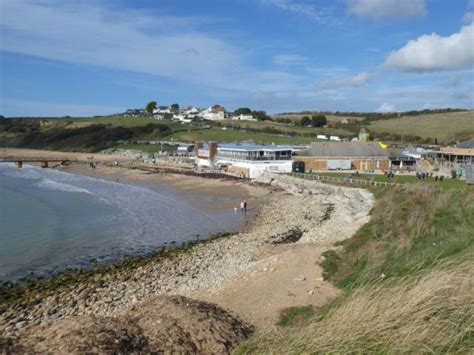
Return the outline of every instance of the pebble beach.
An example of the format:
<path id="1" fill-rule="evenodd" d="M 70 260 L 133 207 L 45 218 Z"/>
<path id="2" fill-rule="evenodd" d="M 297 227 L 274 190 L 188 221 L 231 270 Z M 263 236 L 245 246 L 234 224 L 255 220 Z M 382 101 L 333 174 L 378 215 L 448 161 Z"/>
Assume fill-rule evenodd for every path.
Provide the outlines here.
<path id="1" fill-rule="evenodd" d="M 179 295 L 210 300 L 227 284 L 238 281 L 240 276 L 253 270 L 272 258 L 294 246 L 308 246 L 319 252 L 331 247 L 336 241 L 348 238 L 368 220 L 374 197 L 364 190 L 324 185 L 318 182 L 302 180 L 287 176 L 268 175 L 261 178 L 261 182 L 249 188 L 258 196 L 261 204 L 253 217 L 240 232 L 222 235 L 178 249 L 162 251 L 148 257 L 131 259 L 110 267 L 90 273 L 77 273 L 71 276 L 64 276 L 50 283 L 39 283 L 24 290 L 16 296 L 11 294 L 2 301 L 0 312 L 0 330 L 3 335 L 20 336 L 24 333 L 35 332 L 36 327 L 49 325 L 72 316 L 112 316 L 126 308 L 162 295 Z M 232 302 L 221 305 L 238 315 L 238 307 L 232 308 Z M 239 284 L 233 284 L 232 288 L 238 288 Z M 253 320 L 243 314 L 245 320 Z"/>

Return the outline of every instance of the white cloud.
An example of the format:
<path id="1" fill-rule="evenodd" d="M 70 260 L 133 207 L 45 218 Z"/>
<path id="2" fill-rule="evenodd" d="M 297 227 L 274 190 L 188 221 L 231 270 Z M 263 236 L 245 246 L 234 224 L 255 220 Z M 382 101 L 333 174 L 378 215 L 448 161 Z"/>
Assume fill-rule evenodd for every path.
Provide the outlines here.
<path id="1" fill-rule="evenodd" d="M 470 0 L 468 3 L 467 10 L 468 11 L 464 14 L 463 19 L 464 22 L 469 23 L 474 22 L 474 0 Z"/>
<path id="2" fill-rule="evenodd" d="M 405 71 L 431 71 L 457 69 L 467 67 L 474 64 L 474 23 L 461 28 L 460 32 L 444 37 L 440 36 L 435 33 L 428 35 L 424 35 L 414 40 L 409 41 L 405 46 L 398 50 L 391 52 L 386 60 L 385 64 L 390 67 Z"/>
<path id="3" fill-rule="evenodd" d="M 342 77 L 328 79 L 321 81 L 316 84 L 316 88 L 324 90 L 329 89 L 339 88 L 346 87 L 360 87 L 366 84 L 371 78 L 370 74 L 366 72 L 361 72 L 354 76 Z"/>
<path id="4" fill-rule="evenodd" d="M 383 103 L 377 110 L 378 112 L 387 113 L 391 112 L 395 112 L 395 106 L 391 104 L 387 103 Z"/>
<path id="5" fill-rule="evenodd" d="M 308 62 L 308 58 L 304 56 L 295 54 L 281 54 L 283 55 L 278 55 L 274 57 L 274 63 L 279 65 L 290 66 L 297 66 L 306 65 Z"/>
<path id="6" fill-rule="evenodd" d="M 325 23 L 330 22 L 331 12 L 328 8 L 318 7 L 312 4 L 310 5 L 297 0 L 257 0 L 262 4 L 275 7 L 285 11 L 291 12 L 313 18 L 321 22 Z"/>
<path id="7" fill-rule="evenodd" d="M 463 21 L 467 23 L 469 23 L 474 22 L 474 12 L 472 11 L 465 13 L 465 15 L 463 17 Z"/>
<path id="8" fill-rule="evenodd" d="M 413 16 L 426 14 L 426 7 L 425 0 L 348 0 L 347 4 L 348 6 L 348 13 L 354 15 L 375 20 L 385 18 L 393 18 L 402 19 Z"/>
<path id="9" fill-rule="evenodd" d="M 127 10 L 126 15 L 122 10 L 112 7 L 114 2 L 99 1 L 71 2 L 60 2 L 56 0 L 17 0 L 2 2 L 2 16 L 0 16 L 0 50 L 70 63 L 90 65 L 155 75 L 211 88 L 222 88 L 245 91 L 250 87 L 259 88 L 296 86 L 301 78 L 283 71 L 271 70 L 259 70 L 249 64 L 245 55 L 247 51 L 221 39 L 198 30 L 195 25 L 209 20 L 207 19 L 154 15 L 141 11 Z"/>
<path id="10" fill-rule="evenodd" d="M 128 17 L 119 11 L 88 3 L 70 3 L 60 4 L 54 1 L 37 2 L 29 0 L 8 1 L 2 4 L 3 15 L 0 19 L 3 34 L 0 45 L 3 50 L 73 63 L 94 65 L 159 75 L 184 78 L 189 77 L 199 77 L 208 83 L 213 84 L 202 73 L 219 72 L 228 72 L 226 67 L 237 64 L 234 58 L 237 53 L 236 49 L 219 40 L 195 31 L 176 33 L 166 33 L 162 27 L 170 23 L 170 18 L 150 18 L 147 14 L 131 12 Z M 179 23 L 172 19 L 171 23 Z"/>

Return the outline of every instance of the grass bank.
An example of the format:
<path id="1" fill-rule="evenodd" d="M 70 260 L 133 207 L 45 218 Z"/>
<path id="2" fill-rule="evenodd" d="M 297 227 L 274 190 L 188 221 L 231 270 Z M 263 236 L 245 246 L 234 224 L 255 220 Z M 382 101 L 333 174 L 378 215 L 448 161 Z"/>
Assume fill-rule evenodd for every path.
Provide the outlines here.
<path id="1" fill-rule="evenodd" d="M 412 352 L 447 353 L 457 352 L 466 353 L 474 349 L 474 283 L 473 279 L 474 261 L 474 190 L 470 188 L 446 190 L 427 185 L 415 184 L 377 191 L 377 201 L 372 213 L 372 219 L 354 237 L 336 245 L 334 249 L 325 253 L 325 259 L 322 264 L 325 278 L 339 286 L 343 291 L 341 296 L 322 309 L 313 310 L 303 307 L 286 314 L 278 326 L 261 332 L 239 348 L 238 353 L 389 353 Z"/>
<path id="2" fill-rule="evenodd" d="M 436 181 L 434 177 L 428 177 L 424 179 L 420 180 L 413 175 L 395 175 L 392 181 L 387 176 L 378 174 L 367 174 L 361 173 L 358 175 L 352 178 L 362 180 L 367 180 L 370 178 L 377 182 L 392 182 L 400 184 L 408 184 L 431 185 L 434 187 L 449 188 L 465 188 L 466 184 L 464 180 L 457 179 L 453 179 L 449 177 L 446 178 L 442 181 Z M 322 172 L 318 175 L 333 177 L 346 178 L 352 173 L 346 172 Z"/>

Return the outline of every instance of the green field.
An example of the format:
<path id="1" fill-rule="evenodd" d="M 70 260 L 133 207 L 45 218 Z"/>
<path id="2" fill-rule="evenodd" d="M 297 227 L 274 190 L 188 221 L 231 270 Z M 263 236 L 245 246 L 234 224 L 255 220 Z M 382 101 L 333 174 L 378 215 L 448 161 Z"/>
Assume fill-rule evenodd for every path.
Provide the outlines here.
<path id="1" fill-rule="evenodd" d="M 229 127 L 237 127 L 247 129 L 255 129 L 259 130 L 268 129 L 273 129 L 278 130 L 284 132 L 291 132 L 303 136 L 322 134 L 329 135 L 338 135 L 343 137 L 346 136 L 352 137 L 354 134 L 348 131 L 342 129 L 332 128 L 321 128 L 305 127 L 280 123 L 276 122 L 268 121 L 246 121 L 230 120 L 220 123 L 223 125 Z"/>
<path id="2" fill-rule="evenodd" d="M 258 143 L 273 144 L 271 143 L 280 144 L 309 144 L 313 139 L 302 137 L 287 137 L 280 135 L 253 132 L 249 132 L 238 130 L 224 130 L 217 128 L 210 128 L 212 129 L 183 131 L 175 133 L 166 139 L 172 138 L 177 141 L 192 142 L 205 140 L 206 141 L 228 142 L 245 141 L 252 141 Z"/>
<path id="3" fill-rule="evenodd" d="M 391 119 L 374 121 L 368 127 L 369 130 L 376 133 L 388 133 L 402 135 L 415 135 L 424 138 L 428 138 L 437 139 L 439 143 L 445 144 L 459 140 L 464 140 L 474 137 L 474 111 L 469 111 L 465 112 L 461 112 L 434 114 L 415 116 L 409 116 Z"/>
<path id="4" fill-rule="evenodd" d="M 273 119 L 277 120 L 283 118 L 291 119 L 292 120 L 296 121 L 301 120 L 302 117 L 306 116 L 310 117 L 313 115 L 317 115 L 321 113 L 319 112 L 313 112 L 305 114 L 299 113 L 277 114 L 272 116 Z M 347 115 L 344 116 L 340 115 L 325 115 L 329 123 L 330 122 L 339 122 L 347 118 L 354 119 L 358 121 L 362 120 L 365 118 L 363 117 L 359 117 Z"/>
<path id="5" fill-rule="evenodd" d="M 107 116 L 105 117 L 90 117 L 68 118 L 62 118 L 57 120 L 63 120 L 69 122 L 85 125 L 90 124 L 108 124 L 116 126 L 122 126 L 126 127 L 133 126 L 140 126 L 150 124 L 164 124 L 178 126 L 181 124 L 167 120 L 159 120 L 155 119 L 145 116 L 134 117 L 116 116 Z"/>

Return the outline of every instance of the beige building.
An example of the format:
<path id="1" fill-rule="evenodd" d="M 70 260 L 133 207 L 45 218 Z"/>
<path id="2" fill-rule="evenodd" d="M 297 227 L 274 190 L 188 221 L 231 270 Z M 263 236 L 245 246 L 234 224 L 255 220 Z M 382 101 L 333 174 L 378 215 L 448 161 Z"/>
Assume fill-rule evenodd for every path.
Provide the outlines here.
<path id="1" fill-rule="evenodd" d="M 294 160 L 305 162 L 305 171 L 314 170 L 348 170 L 371 171 L 381 171 L 388 170 L 390 166 L 389 152 L 383 149 L 378 142 L 313 142 L 309 148 L 295 153 Z"/>

